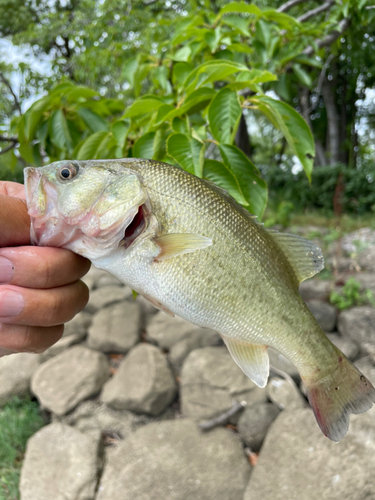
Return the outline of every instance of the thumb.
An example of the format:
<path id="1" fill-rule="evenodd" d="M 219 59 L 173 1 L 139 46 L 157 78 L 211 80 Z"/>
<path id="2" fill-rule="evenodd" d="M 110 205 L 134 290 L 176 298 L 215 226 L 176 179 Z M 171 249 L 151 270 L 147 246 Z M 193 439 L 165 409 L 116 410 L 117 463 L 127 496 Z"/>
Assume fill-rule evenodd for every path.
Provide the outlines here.
<path id="1" fill-rule="evenodd" d="M 11 246 L 30 245 L 30 218 L 27 212 L 26 202 L 22 199 L 0 194 L 0 247 Z"/>

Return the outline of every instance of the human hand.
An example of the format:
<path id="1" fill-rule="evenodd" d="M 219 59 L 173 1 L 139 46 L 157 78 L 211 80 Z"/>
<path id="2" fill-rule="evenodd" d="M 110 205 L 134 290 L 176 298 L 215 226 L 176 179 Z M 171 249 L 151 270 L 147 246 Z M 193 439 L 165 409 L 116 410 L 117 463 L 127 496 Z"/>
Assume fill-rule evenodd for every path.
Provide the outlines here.
<path id="1" fill-rule="evenodd" d="M 63 324 L 72 318 L 87 305 L 89 294 L 87 286 L 79 280 L 90 269 L 90 261 L 66 249 L 30 246 L 30 222 L 25 201 L 24 185 L 11 182 L 0 182 L 0 356 L 17 352 L 42 352 L 60 339 L 63 333 Z"/>

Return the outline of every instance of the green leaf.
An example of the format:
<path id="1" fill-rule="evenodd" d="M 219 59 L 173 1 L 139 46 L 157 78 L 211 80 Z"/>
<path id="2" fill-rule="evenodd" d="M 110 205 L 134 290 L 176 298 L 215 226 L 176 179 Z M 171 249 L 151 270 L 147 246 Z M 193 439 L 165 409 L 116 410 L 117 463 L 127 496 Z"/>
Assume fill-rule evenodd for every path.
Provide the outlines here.
<path id="1" fill-rule="evenodd" d="M 167 91 L 169 87 L 168 76 L 168 68 L 165 66 L 158 66 L 154 71 L 154 83 L 156 83 L 158 87 L 160 87 L 162 90 Z"/>
<path id="2" fill-rule="evenodd" d="M 22 138 L 20 137 L 21 142 L 23 138 L 27 143 L 34 138 L 35 130 L 42 117 L 44 113 L 50 106 L 50 97 L 48 96 L 35 102 L 25 114 L 21 119 L 19 123 L 18 130 L 21 131 L 22 129 Z"/>
<path id="3" fill-rule="evenodd" d="M 69 91 L 66 96 L 69 103 L 71 103 L 77 101 L 81 101 L 86 99 L 90 99 L 93 97 L 97 96 L 98 94 L 97 92 L 89 88 L 82 86 L 78 86 Z"/>
<path id="4" fill-rule="evenodd" d="M 233 28 L 240 34 L 241 34 L 246 37 L 251 37 L 251 34 L 249 30 L 249 21 L 239 16 L 231 15 L 233 16 L 227 16 L 223 19 L 223 23 Z"/>
<path id="5" fill-rule="evenodd" d="M 265 181 L 260 177 L 257 169 L 242 151 L 240 151 L 237 147 L 229 145 L 219 145 L 220 152 L 224 163 L 227 168 L 233 175 L 235 177 L 239 192 L 248 203 L 246 207 L 251 213 L 260 217 L 263 213 L 267 202 L 267 186 Z"/>
<path id="6" fill-rule="evenodd" d="M 188 126 L 186 122 L 186 120 L 183 120 L 177 117 L 173 119 L 172 124 L 172 130 L 177 133 L 182 133 L 180 134 L 188 135 L 189 133 Z"/>
<path id="7" fill-rule="evenodd" d="M 75 153 L 76 159 L 79 160 L 86 160 L 90 159 L 101 158 L 108 143 L 112 135 L 105 131 L 101 131 L 93 134 L 86 139 Z"/>
<path id="8" fill-rule="evenodd" d="M 228 191 L 229 194 L 240 204 L 247 207 L 249 206 L 249 203 L 244 196 L 241 190 L 241 187 L 238 180 L 234 175 L 232 171 L 223 163 L 215 160 L 206 159 L 204 162 L 204 166 L 203 170 L 204 178 L 209 180 Z"/>
<path id="9" fill-rule="evenodd" d="M 232 144 L 237 130 L 242 111 L 238 99 L 237 93 L 227 88 L 225 88 L 216 94 L 210 105 L 208 112 L 210 128 L 213 136 L 219 143 L 228 144 Z"/>
<path id="10" fill-rule="evenodd" d="M 158 110 L 157 115 L 153 124 L 155 126 L 165 122 L 169 118 L 171 113 L 175 110 L 174 106 L 167 104 L 163 104 Z"/>
<path id="11" fill-rule="evenodd" d="M 309 74 L 298 64 L 293 64 L 292 67 L 295 74 L 300 82 L 304 85 L 310 88 L 311 88 L 312 84 L 312 80 Z"/>
<path id="12" fill-rule="evenodd" d="M 277 23 L 281 28 L 287 29 L 291 29 L 295 27 L 301 27 L 301 24 L 296 18 L 284 13 L 278 11 L 273 9 L 262 11 L 263 18 L 269 21 L 273 21 Z"/>
<path id="13" fill-rule="evenodd" d="M 187 63 L 182 62 L 176 63 L 173 68 L 173 81 L 181 85 L 184 83 L 187 77 L 191 72 L 193 70 L 193 66 Z"/>
<path id="14" fill-rule="evenodd" d="M 134 85 L 134 77 L 139 65 L 137 60 L 136 58 L 132 58 L 125 62 L 125 63 L 122 68 L 122 76 L 127 80 L 131 87 L 135 86 Z"/>
<path id="15" fill-rule="evenodd" d="M 199 177 L 202 177 L 204 157 L 204 144 L 201 142 L 193 138 L 190 139 L 186 136 L 182 134 L 172 134 L 169 138 L 167 144 L 167 151 L 170 156 L 177 161 L 180 166 L 186 171 Z"/>
<path id="16" fill-rule="evenodd" d="M 53 114 L 51 120 L 51 140 L 58 148 L 63 150 L 72 148 L 72 141 L 66 120 L 62 110 L 58 108 Z"/>
<path id="17" fill-rule="evenodd" d="M 122 120 L 115 122 L 112 126 L 112 131 L 116 139 L 118 146 L 122 149 L 124 148 L 126 140 L 130 127 L 130 120 Z"/>
<path id="18" fill-rule="evenodd" d="M 154 132 L 150 132 L 145 134 L 138 139 L 135 143 L 133 147 L 132 156 L 136 158 L 159 159 L 163 155 L 165 146 L 164 141 L 161 130 Z"/>
<path id="19" fill-rule="evenodd" d="M 152 113 L 164 104 L 164 101 L 156 96 L 147 95 L 136 100 L 125 113 L 124 117 L 132 117 L 148 113 Z"/>
<path id="20" fill-rule="evenodd" d="M 277 76 L 275 74 L 268 71 L 264 71 L 257 69 L 253 69 L 246 72 L 242 72 L 237 75 L 236 81 L 227 85 L 226 88 L 233 90 L 240 90 L 253 85 L 277 80 Z"/>
<path id="21" fill-rule="evenodd" d="M 322 61 L 317 59 L 316 57 L 309 57 L 304 55 L 300 55 L 294 58 L 295 62 L 301 63 L 306 65 L 322 69 L 323 65 Z"/>
<path id="22" fill-rule="evenodd" d="M 258 17 L 262 15 L 262 11 L 257 6 L 243 2 L 231 2 L 222 8 L 219 13 L 215 21 L 216 24 L 219 21 L 221 17 L 227 13 L 245 13 L 257 16 Z"/>
<path id="23" fill-rule="evenodd" d="M 309 180 L 311 180 L 311 175 L 315 154 L 315 146 L 313 137 L 310 128 L 302 117 L 292 107 L 285 103 L 267 96 L 261 96 L 249 99 L 271 122 L 277 128 L 282 132 L 290 147 L 301 163 Z"/>
<path id="24" fill-rule="evenodd" d="M 233 52 L 240 53 L 252 54 L 254 51 L 254 49 L 244 44 L 236 43 L 232 43 L 227 46 L 227 49 Z"/>
<path id="25" fill-rule="evenodd" d="M 190 46 L 186 45 L 178 50 L 177 51 L 174 55 L 171 56 L 171 59 L 177 62 L 177 61 L 182 62 L 186 62 L 188 61 L 191 54 L 191 50 Z"/>
<path id="26" fill-rule="evenodd" d="M 100 116 L 89 109 L 84 107 L 82 107 L 77 110 L 78 114 L 90 130 L 95 133 L 101 131 L 108 131 L 108 125 L 106 121 Z"/>
<path id="27" fill-rule="evenodd" d="M 192 71 L 186 80 L 185 87 L 188 94 L 195 89 L 199 78 L 199 85 L 200 87 L 209 83 L 224 80 L 229 76 L 240 71 L 248 71 L 248 68 L 244 65 L 233 61 L 223 60 L 212 60 L 202 64 Z M 200 75 L 205 75 L 200 79 Z"/>

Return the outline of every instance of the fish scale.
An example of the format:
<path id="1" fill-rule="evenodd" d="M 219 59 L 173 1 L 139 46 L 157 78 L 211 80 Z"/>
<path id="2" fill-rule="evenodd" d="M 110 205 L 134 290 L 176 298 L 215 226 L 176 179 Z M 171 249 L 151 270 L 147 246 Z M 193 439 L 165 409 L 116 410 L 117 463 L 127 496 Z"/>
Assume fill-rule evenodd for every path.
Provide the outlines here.
<path id="1" fill-rule="evenodd" d="M 332 440 L 339 441 L 347 432 L 350 413 L 360 413 L 369 409 L 375 400 L 375 390 L 371 384 L 347 358 L 329 341 L 298 293 L 298 284 L 323 269 L 322 251 L 310 242 L 298 236 L 268 231 L 221 189 L 180 169 L 161 162 L 129 158 L 121 160 L 96 160 L 80 162 L 57 162 L 45 167 L 25 169 L 26 198 L 31 219 L 31 234 L 33 243 L 67 248 L 88 258 L 98 267 L 106 270 L 143 295 L 155 305 L 166 311 L 180 316 L 199 326 L 212 328 L 221 334 L 231 355 L 247 376 L 262 388 L 266 385 L 269 371 L 268 346 L 276 348 L 297 366 L 307 391 L 308 398 L 320 428 Z"/>

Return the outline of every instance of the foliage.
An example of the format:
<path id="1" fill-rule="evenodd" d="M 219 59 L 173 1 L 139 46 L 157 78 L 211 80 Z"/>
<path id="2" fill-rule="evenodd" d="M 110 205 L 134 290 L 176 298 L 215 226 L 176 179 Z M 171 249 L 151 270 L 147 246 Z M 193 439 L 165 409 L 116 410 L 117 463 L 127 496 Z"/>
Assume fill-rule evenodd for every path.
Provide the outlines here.
<path id="1" fill-rule="evenodd" d="M 313 87 L 312 73 L 322 70 L 325 53 L 320 44 L 331 33 L 335 51 L 340 45 L 338 38 L 339 22 L 350 16 L 371 16 L 363 1 L 359 5 L 353 0 L 329 4 L 329 15 L 314 16 L 314 22 L 303 22 L 296 17 L 277 9 L 279 1 L 258 2 L 260 6 L 243 2 L 204 2 L 173 0 L 166 5 L 160 0 L 149 2 L 133 1 L 125 11 L 120 0 L 108 0 L 98 3 L 91 0 L 77 0 L 52 4 L 27 2 L 17 17 L 12 9 L 20 0 L 7 0 L 0 8 L 0 32 L 12 37 L 14 43 L 30 43 L 38 54 L 48 54 L 52 61 L 54 75 L 40 80 L 30 68 L 25 77 L 26 86 L 48 90 L 47 95 L 36 102 L 19 118 L 15 112 L 9 126 L 3 127 L 14 140 L 4 144 L 0 157 L 0 169 L 18 173 L 25 164 L 37 165 L 73 157 L 77 159 L 102 158 L 141 157 L 170 162 L 198 176 L 211 180 L 226 189 L 238 202 L 257 215 L 262 215 L 267 201 L 267 186 L 246 147 L 239 146 L 245 128 L 239 124 L 247 112 L 263 119 L 270 129 L 277 130 L 285 151 L 301 165 L 310 180 L 315 153 L 314 142 L 310 128 L 294 107 L 292 88 Z M 250 139 L 245 129 L 245 144 Z M 56 77 L 60 83 L 51 87 Z"/>
<path id="2" fill-rule="evenodd" d="M 349 278 L 344 285 L 340 292 L 332 291 L 330 297 L 330 302 L 334 305 L 340 310 L 343 310 L 354 306 L 358 306 L 362 305 L 368 301 L 372 306 L 375 306 L 375 300 L 373 296 L 373 292 L 368 289 L 361 293 L 361 286 L 359 282 L 353 278 Z"/>
<path id="3" fill-rule="evenodd" d="M 20 399 L 16 397 L 0 410 L 0 500 L 15 500 L 19 498 L 18 489 L 19 475 L 26 444 L 29 437 L 42 427 L 44 423 L 40 415 L 38 404 L 27 399 Z"/>
<path id="4" fill-rule="evenodd" d="M 314 168 L 310 185 L 301 172 L 294 174 L 288 169 L 283 170 L 274 168 L 264 174 L 269 186 L 270 197 L 275 204 L 285 200 L 292 203 L 297 211 L 320 209 L 327 214 L 333 213 L 333 199 L 338 179 L 341 172 L 343 178 L 344 190 L 341 199 L 344 212 L 354 214 L 362 215 L 368 212 L 373 213 L 375 209 L 375 191 L 374 187 L 375 175 L 375 164 L 367 165 L 357 169 L 350 168 L 341 164 L 333 166 Z"/>
<path id="5" fill-rule="evenodd" d="M 234 143 L 243 108 L 257 109 L 282 133 L 293 153 L 300 161 L 308 177 L 311 176 L 314 153 L 314 143 L 310 130 L 300 115 L 286 103 L 265 95 L 263 86 L 277 80 L 277 74 L 283 72 L 288 64 L 299 56 L 306 43 L 302 38 L 300 25 L 296 19 L 271 9 L 262 10 L 253 5 L 235 2 L 224 6 L 216 15 L 208 10 L 182 18 L 169 42 L 162 43 L 154 53 L 140 52 L 126 61 L 124 76 L 129 86 L 128 93 L 131 105 L 127 107 L 119 100 L 105 98 L 89 88 L 66 81 L 58 85 L 45 97 L 36 102 L 19 120 L 14 120 L 12 132 L 17 133 L 20 145 L 17 152 L 28 164 L 41 165 L 45 156 L 51 161 L 72 157 L 82 160 L 92 158 L 120 158 L 124 156 L 136 156 L 171 162 L 200 177 L 205 177 L 226 188 L 235 199 L 255 214 L 262 215 L 267 201 L 267 188 L 256 167 Z M 5 160 L 14 168 L 20 160 L 15 151 L 11 151 Z M 240 95 L 245 89 L 249 96 Z"/>
<path id="6" fill-rule="evenodd" d="M 292 202 L 286 201 L 282 201 L 277 207 L 276 211 L 270 216 L 268 216 L 264 223 L 266 227 L 271 227 L 277 225 L 281 225 L 285 228 L 291 225 L 291 218 L 295 208 Z"/>

